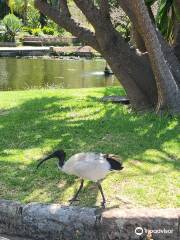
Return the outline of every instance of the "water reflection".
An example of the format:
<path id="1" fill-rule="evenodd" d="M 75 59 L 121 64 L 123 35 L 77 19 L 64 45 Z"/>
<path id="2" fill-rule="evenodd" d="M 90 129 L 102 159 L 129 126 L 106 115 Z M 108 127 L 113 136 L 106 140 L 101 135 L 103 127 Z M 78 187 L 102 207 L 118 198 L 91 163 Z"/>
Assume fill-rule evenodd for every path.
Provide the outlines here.
<path id="1" fill-rule="evenodd" d="M 19 90 L 33 88 L 77 88 L 100 87 L 116 85 L 120 85 L 114 75 L 108 77 L 104 76 L 103 71 L 106 63 L 102 60 L 87 60 L 83 59 L 79 60 L 65 60 L 41 59 L 43 58 L 35 59 L 27 59 L 5 58 L 0 58 L 0 90 Z"/>

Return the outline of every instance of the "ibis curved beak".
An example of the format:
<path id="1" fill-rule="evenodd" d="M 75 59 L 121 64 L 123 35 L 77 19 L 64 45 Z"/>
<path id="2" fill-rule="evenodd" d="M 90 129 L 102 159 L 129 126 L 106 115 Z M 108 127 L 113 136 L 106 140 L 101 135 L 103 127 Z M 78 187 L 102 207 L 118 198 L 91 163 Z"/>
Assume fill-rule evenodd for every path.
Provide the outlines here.
<path id="1" fill-rule="evenodd" d="M 52 154 L 43 159 L 39 162 L 36 169 L 38 169 L 42 163 L 54 157 Z"/>

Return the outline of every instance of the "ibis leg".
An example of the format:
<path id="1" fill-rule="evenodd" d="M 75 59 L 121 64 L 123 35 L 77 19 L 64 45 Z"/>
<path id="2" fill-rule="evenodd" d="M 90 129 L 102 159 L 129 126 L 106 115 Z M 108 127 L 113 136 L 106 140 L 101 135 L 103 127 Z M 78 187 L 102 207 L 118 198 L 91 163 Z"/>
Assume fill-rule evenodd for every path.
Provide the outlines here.
<path id="1" fill-rule="evenodd" d="M 77 198 L 79 193 L 83 187 L 84 181 L 82 178 L 80 186 L 78 190 L 74 196 L 70 201 L 70 205 L 75 201 L 77 201 Z"/>
<path id="2" fill-rule="evenodd" d="M 97 185 L 99 189 L 103 200 L 102 203 L 102 207 L 105 208 L 106 199 L 105 198 L 102 188 L 101 184 L 98 182 L 97 181 Z"/>

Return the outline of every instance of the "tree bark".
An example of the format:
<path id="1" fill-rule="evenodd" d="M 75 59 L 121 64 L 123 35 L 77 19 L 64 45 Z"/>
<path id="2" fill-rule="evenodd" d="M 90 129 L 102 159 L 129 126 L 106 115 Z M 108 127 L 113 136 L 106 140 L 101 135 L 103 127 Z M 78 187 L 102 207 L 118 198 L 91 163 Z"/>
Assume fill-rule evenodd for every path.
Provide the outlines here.
<path id="1" fill-rule="evenodd" d="M 145 45 L 144 41 L 140 34 L 134 25 L 132 24 L 131 30 L 131 34 L 132 38 L 131 41 L 135 47 L 141 51 L 143 53 L 147 51 Z"/>

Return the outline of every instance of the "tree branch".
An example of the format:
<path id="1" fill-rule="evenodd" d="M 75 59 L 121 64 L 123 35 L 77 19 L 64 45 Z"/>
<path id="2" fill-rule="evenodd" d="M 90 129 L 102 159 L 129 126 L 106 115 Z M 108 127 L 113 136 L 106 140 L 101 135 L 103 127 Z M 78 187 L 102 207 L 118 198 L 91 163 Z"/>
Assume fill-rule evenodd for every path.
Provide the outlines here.
<path id="1" fill-rule="evenodd" d="M 67 4 L 67 0 L 59 0 L 59 8 L 60 6 L 59 10 L 61 14 L 69 18 L 71 18 L 71 15 Z"/>
<path id="2" fill-rule="evenodd" d="M 80 40 L 85 42 L 86 43 L 91 46 L 98 51 L 100 51 L 99 45 L 97 41 L 96 40 L 95 34 L 88 29 L 85 28 L 80 26 L 80 24 L 75 21 L 75 20 L 71 18 L 71 15 L 68 8 L 67 4 L 67 0 L 61 0 L 60 3 L 60 11 L 59 11 L 51 6 L 49 4 L 42 0 L 35 0 L 35 7 L 41 12 L 50 18 L 59 25 L 66 29 L 66 30 L 70 32 L 75 36 L 77 36 Z"/>
<path id="3" fill-rule="evenodd" d="M 99 10 L 94 4 L 92 0 L 74 0 L 75 3 L 80 10 L 81 8 L 81 10 L 86 17 L 88 21 L 92 24 L 95 29 L 98 27 L 101 27 L 101 22 L 102 18 L 100 14 Z"/>
<path id="4" fill-rule="evenodd" d="M 133 20 L 135 17 L 131 9 L 130 8 L 129 4 L 127 4 L 125 0 L 118 0 L 118 2 L 120 6 L 126 14 L 127 14 L 129 18 L 133 21 Z"/>
<path id="5" fill-rule="evenodd" d="M 108 0 L 100 0 L 99 2 L 100 10 L 102 14 L 105 18 L 110 18 L 110 8 Z"/>

